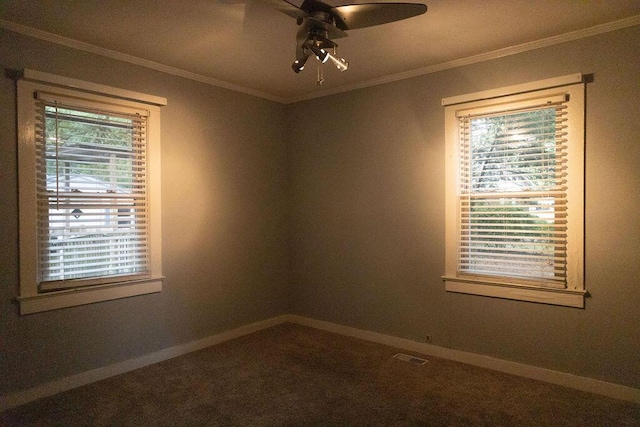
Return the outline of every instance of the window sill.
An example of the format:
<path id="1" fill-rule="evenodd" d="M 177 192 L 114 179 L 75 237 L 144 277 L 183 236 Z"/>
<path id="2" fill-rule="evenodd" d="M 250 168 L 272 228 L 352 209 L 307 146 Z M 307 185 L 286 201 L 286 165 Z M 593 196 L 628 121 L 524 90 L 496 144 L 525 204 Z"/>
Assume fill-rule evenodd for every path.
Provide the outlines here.
<path id="1" fill-rule="evenodd" d="M 18 299 L 21 315 L 29 314 L 87 304 L 153 293 L 161 292 L 163 276 L 139 281 L 124 282 L 113 284 L 89 287 L 20 297 Z"/>
<path id="2" fill-rule="evenodd" d="M 492 297 L 556 305 L 579 308 L 584 308 L 584 299 L 587 291 L 579 290 L 544 288 L 511 284 L 479 281 L 444 276 L 446 292 L 460 293 Z"/>

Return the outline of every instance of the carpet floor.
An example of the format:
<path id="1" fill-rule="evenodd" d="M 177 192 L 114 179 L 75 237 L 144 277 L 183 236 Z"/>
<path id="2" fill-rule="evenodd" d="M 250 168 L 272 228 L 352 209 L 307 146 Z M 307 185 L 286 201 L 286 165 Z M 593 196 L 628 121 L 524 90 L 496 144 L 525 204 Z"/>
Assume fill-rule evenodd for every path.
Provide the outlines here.
<path id="1" fill-rule="evenodd" d="M 462 425 L 511 426 L 640 426 L 640 405 L 446 360 L 417 355 L 429 360 L 423 366 L 392 357 L 402 351 L 391 347 L 302 326 L 286 323 L 192 353 L 23 405 L 0 414 L 0 426 L 289 426 L 342 425 L 365 426 L 455 426 Z"/>

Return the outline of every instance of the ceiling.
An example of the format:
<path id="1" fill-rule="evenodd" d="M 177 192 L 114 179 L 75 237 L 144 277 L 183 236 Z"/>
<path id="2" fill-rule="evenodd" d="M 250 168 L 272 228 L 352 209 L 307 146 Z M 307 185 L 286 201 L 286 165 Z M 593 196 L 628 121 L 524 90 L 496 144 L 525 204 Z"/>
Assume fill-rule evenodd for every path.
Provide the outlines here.
<path id="1" fill-rule="evenodd" d="M 6 29 L 112 57 L 280 102 L 292 102 L 363 87 L 544 46 L 598 33 L 640 24 L 640 0 L 423 0 L 428 7 L 427 14 L 405 20 L 348 32 L 348 37 L 336 40 L 339 45 L 338 54 L 349 61 L 349 69 L 343 73 L 325 64 L 325 83 L 316 86 L 316 61 L 310 61 L 303 72 L 295 74 L 291 68 L 295 55 L 297 25 L 294 19 L 274 9 L 262 0 L 119 0 L 84 1 L 70 0 L 0 0 L 0 23 Z M 338 0 L 325 0 L 330 5 L 346 4 Z M 299 6 L 302 0 L 289 0 Z"/>

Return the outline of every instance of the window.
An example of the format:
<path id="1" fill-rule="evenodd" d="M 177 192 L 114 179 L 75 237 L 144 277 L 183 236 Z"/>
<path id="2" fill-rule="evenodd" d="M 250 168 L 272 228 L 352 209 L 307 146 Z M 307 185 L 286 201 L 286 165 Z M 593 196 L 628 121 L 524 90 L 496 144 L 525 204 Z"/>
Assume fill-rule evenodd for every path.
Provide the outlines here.
<path id="1" fill-rule="evenodd" d="M 18 104 L 20 219 L 20 307 L 23 314 L 155 292 L 160 292 L 162 283 L 159 188 L 160 148 L 159 144 L 160 106 L 167 104 L 165 99 L 26 70 L 23 79 L 18 81 Z"/>
<path id="2" fill-rule="evenodd" d="M 448 291 L 577 307 L 584 307 L 583 263 L 584 146 L 584 87 L 581 74 L 484 93 L 445 99 L 446 149 L 446 267 L 444 279 Z"/>

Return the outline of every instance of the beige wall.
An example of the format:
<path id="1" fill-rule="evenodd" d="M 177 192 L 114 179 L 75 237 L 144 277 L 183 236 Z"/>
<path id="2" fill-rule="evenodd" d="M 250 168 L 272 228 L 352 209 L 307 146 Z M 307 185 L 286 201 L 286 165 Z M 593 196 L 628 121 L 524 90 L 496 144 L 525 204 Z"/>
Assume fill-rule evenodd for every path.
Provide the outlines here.
<path id="1" fill-rule="evenodd" d="M 292 274 L 293 306 L 297 314 L 419 341 L 429 333 L 435 344 L 632 386 L 640 388 L 640 118 L 640 26 L 526 53 L 299 104 L 289 107 L 290 132 L 299 138 L 290 145 L 292 206 Z M 444 112 L 439 100 L 446 97 L 576 73 L 594 74 L 587 88 L 586 153 L 586 288 L 591 295 L 584 310 L 445 292 L 440 276 L 444 273 Z M 323 111 L 322 133 L 302 119 L 307 111 Z"/>
<path id="2" fill-rule="evenodd" d="M 431 333 L 435 344 L 623 384 L 640 388 L 639 344 L 640 330 L 638 279 L 640 256 L 640 152 L 638 148 L 640 97 L 640 56 L 640 26 L 505 58 L 325 98 L 285 106 L 13 34 L 0 31 L 0 65 L 5 69 L 30 68 L 169 98 L 162 114 L 164 289 L 162 293 L 20 317 L 13 302 L 18 286 L 17 188 L 14 81 L 0 77 L 0 237 L 0 395 L 160 350 L 283 313 L 293 313 L 415 340 Z M 587 89 L 586 210 L 586 286 L 591 295 L 584 310 L 446 293 L 440 277 L 444 269 L 444 128 L 440 98 L 578 72 L 595 74 Z M 308 123 L 308 111 L 322 111 L 321 133 Z"/>

